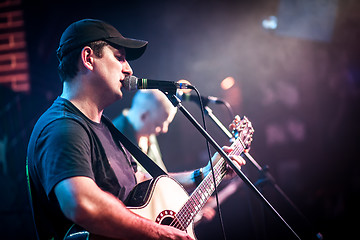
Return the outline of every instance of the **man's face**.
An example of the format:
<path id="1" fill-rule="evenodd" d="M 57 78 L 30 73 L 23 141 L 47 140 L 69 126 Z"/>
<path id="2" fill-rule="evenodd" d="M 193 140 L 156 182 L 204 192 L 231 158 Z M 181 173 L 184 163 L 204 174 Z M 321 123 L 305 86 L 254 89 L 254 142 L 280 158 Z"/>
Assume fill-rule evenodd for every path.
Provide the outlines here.
<path id="1" fill-rule="evenodd" d="M 151 113 L 150 111 L 143 120 L 143 132 L 147 134 L 145 135 L 149 135 L 153 134 L 158 135 L 162 133 L 166 133 L 168 131 L 168 127 L 174 117 L 174 115 L 169 113 L 162 108 L 156 108 L 158 109 L 154 109 Z"/>
<path id="2" fill-rule="evenodd" d="M 100 58 L 94 58 L 94 67 L 95 79 L 94 83 L 97 90 L 100 95 L 104 98 L 113 98 L 110 100 L 116 100 L 122 97 L 122 90 L 121 92 L 122 82 L 127 75 L 132 75 L 132 70 L 130 66 L 126 60 L 125 51 L 123 48 L 119 49 L 116 49 L 110 46 L 105 46 L 103 50 L 103 56 Z"/>

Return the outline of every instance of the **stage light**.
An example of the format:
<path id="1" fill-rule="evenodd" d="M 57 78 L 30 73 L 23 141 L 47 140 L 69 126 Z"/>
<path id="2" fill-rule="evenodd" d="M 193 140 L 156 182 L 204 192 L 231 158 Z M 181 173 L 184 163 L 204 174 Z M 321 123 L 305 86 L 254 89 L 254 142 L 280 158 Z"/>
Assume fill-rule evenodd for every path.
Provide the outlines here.
<path id="1" fill-rule="evenodd" d="M 262 25 L 264 29 L 273 30 L 277 28 L 278 24 L 277 17 L 275 16 L 269 16 L 268 18 L 263 20 L 262 23 Z"/>
<path id="2" fill-rule="evenodd" d="M 221 85 L 221 87 L 223 90 L 227 90 L 231 88 L 235 83 L 235 81 L 233 77 L 226 77 L 223 81 L 222 79 Z"/>

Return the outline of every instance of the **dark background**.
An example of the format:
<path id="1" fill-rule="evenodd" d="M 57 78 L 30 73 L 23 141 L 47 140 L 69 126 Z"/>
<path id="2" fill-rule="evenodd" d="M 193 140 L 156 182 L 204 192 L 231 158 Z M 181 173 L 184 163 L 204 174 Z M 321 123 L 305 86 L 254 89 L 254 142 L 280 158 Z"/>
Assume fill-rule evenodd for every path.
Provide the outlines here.
<path id="1" fill-rule="evenodd" d="M 185 1 L 38 1 L 23 0 L 22 7 L 24 16 L 31 89 L 28 93 L 17 93 L 6 87 L 0 86 L 1 114 L 0 137 L 8 136 L 6 152 L 7 171 L 2 165 L 0 176 L 0 225 L 1 239 L 34 239 L 34 232 L 26 193 L 25 162 L 27 142 L 33 126 L 40 115 L 61 92 L 55 53 L 61 33 L 71 22 L 84 18 L 96 18 L 104 20 L 117 27 L 124 36 L 148 40 L 148 48 L 143 57 L 130 63 L 136 76 L 171 81 L 187 79 L 205 96 L 210 95 L 222 98 L 229 102 L 236 114 L 247 115 L 256 130 L 250 153 L 262 167 L 267 165 L 277 184 L 294 203 L 307 220 L 302 218 L 269 183 L 259 186 L 266 198 L 303 239 L 309 239 L 320 231 L 326 239 L 345 239 L 351 236 L 356 238 L 359 209 L 360 176 L 358 159 L 360 130 L 359 123 L 360 71 L 360 2 L 355 0 L 337 0 L 297 1 L 293 0 Z M 246 186 L 242 187 L 221 205 L 227 239 L 295 239 L 288 229 L 271 212 L 267 210 Z M 202 166 L 207 162 L 206 141 L 185 118 L 179 111 L 167 134 L 158 138 L 168 170 L 180 171 Z M 212 222 L 200 224 L 196 229 L 198 239 L 221 239 L 222 235 L 218 215 Z M 126 92 L 123 101 L 115 103 L 104 112 L 112 119 L 124 108 L 129 106 L 132 93 Z M 206 117 L 208 130 L 219 145 L 228 145 L 228 139 L 210 119 Z M 232 120 L 224 105 L 209 105 L 226 127 Z M 277 16 L 279 27 L 275 30 L 264 29 L 261 22 L 270 16 Z M 259 178 L 259 173 L 249 161 L 243 170 L 254 184 Z M 194 103 L 184 101 L 184 106 L 201 122 L 199 107 Z M 226 91 L 220 88 L 221 80 L 230 76 L 235 79 L 234 87 Z"/>

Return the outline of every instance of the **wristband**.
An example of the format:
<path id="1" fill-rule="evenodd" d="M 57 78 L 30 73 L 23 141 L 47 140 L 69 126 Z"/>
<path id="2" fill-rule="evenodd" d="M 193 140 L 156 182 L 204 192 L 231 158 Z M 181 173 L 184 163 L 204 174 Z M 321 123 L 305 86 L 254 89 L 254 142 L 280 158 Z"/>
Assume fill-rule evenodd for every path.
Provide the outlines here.
<path id="1" fill-rule="evenodd" d="M 192 178 L 197 187 L 200 184 L 204 178 L 203 168 L 202 168 L 195 170 L 192 175 Z"/>

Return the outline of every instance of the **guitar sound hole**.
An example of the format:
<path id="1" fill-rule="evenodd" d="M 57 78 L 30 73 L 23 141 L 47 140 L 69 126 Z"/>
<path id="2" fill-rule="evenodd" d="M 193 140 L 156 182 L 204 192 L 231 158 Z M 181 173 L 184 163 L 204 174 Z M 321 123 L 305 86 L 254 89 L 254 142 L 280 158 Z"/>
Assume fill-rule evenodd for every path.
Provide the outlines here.
<path id="1" fill-rule="evenodd" d="M 163 225 L 170 225 L 173 221 L 173 217 L 169 217 L 171 216 L 163 218 L 160 224 Z"/>
<path id="2" fill-rule="evenodd" d="M 177 225 L 178 221 L 174 222 L 175 216 L 176 214 L 177 213 L 171 210 L 165 210 L 161 212 L 160 212 L 157 217 L 155 221 L 156 222 L 162 225 L 170 225 L 172 226 Z"/>
<path id="3" fill-rule="evenodd" d="M 162 225 L 166 225 L 170 226 L 169 225 L 183 231 L 185 231 L 187 230 L 183 228 L 177 219 L 174 219 L 174 217 L 168 216 L 169 217 L 164 217 L 162 221 L 159 223 Z"/>

